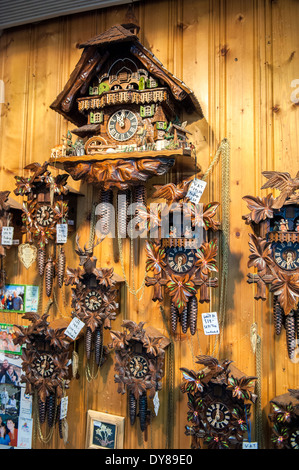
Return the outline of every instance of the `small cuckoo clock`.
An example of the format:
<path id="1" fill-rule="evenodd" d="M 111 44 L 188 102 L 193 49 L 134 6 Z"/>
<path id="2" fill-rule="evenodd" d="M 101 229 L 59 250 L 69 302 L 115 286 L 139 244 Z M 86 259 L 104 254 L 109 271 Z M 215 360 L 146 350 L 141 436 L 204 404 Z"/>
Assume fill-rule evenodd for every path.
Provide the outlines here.
<path id="1" fill-rule="evenodd" d="M 183 382 L 181 386 L 182 393 L 186 393 L 188 397 L 188 411 L 187 415 L 188 421 L 185 432 L 186 436 L 191 436 L 191 448 L 197 449 L 202 447 L 212 449 L 232 449 L 241 448 L 245 433 L 248 431 L 248 425 L 250 417 L 250 402 L 256 401 L 256 396 L 253 392 L 256 377 L 248 377 L 241 374 L 239 370 L 231 365 L 231 361 L 226 360 L 219 362 L 215 357 L 201 355 L 197 357 L 196 363 L 204 365 L 204 369 L 197 372 L 185 368 L 181 368 L 183 375 Z"/>
<path id="2" fill-rule="evenodd" d="M 271 440 L 275 449 L 299 449 L 299 390 L 289 389 L 287 393 L 274 398 L 270 403 L 271 407 L 271 412 L 269 415 L 269 419 L 271 426 Z"/>
<path id="3" fill-rule="evenodd" d="M 188 202 L 186 197 L 189 186 L 192 180 L 187 180 L 177 185 L 171 183 L 157 188 L 152 198 L 166 198 L 169 212 L 169 231 L 163 228 L 164 219 L 163 208 L 158 215 L 155 222 L 149 213 L 150 223 L 156 223 L 156 236 L 146 243 L 146 251 L 147 257 L 146 270 L 153 273 L 153 277 L 146 276 L 146 286 L 152 286 L 154 290 L 153 301 L 163 302 L 162 288 L 164 288 L 170 299 L 170 320 L 172 333 L 176 331 L 178 322 L 181 323 L 182 332 L 186 333 L 189 327 L 192 335 L 196 333 L 198 306 L 197 291 L 199 291 L 199 302 L 210 302 L 209 287 L 217 287 L 218 281 L 213 274 L 218 271 L 216 259 L 217 253 L 217 243 L 215 238 L 211 238 L 210 233 L 219 230 L 219 223 L 213 220 L 219 204 L 215 202 L 201 205 Z M 190 223 L 182 225 L 181 218 L 177 219 L 178 213 Z M 196 231 L 199 226 L 202 230 Z M 178 224 L 175 219 L 179 220 Z"/>
<path id="4" fill-rule="evenodd" d="M 4 259 L 6 255 L 6 249 L 11 247 L 9 245 L 5 245 L 5 241 L 3 238 L 3 227 L 11 227 L 12 219 L 12 214 L 10 210 L 10 207 L 8 199 L 9 197 L 10 191 L 0 191 L 0 264 L 1 262 L 0 271 L 0 288 L 4 287 L 6 280 L 6 272 L 4 266 Z"/>
<path id="5" fill-rule="evenodd" d="M 82 55 L 64 88 L 51 105 L 51 108 L 62 115 L 75 126 L 70 133 L 78 137 L 74 143 L 68 139 L 64 139 L 64 143 L 52 149 L 50 163 L 67 171 L 74 180 L 81 180 L 94 185 L 100 190 L 99 203 L 113 203 L 113 189 L 119 194 L 128 196 L 128 189 L 132 195 L 132 202 L 145 202 L 145 183 L 154 176 L 161 176 L 168 172 L 177 162 L 184 167 L 194 170 L 194 161 L 191 157 L 190 132 L 186 129 L 187 121 L 182 120 L 184 111 L 190 114 L 195 113 L 202 117 L 202 110 L 192 91 L 180 80 L 168 71 L 155 56 L 140 43 L 137 34 L 140 28 L 131 21 L 123 24 L 118 24 L 93 38 L 80 44 Z"/>
<path id="6" fill-rule="evenodd" d="M 48 169 L 49 163 L 45 162 L 44 164 L 32 163 L 24 168 L 32 172 L 32 176 L 26 177 L 16 176 L 16 188 L 14 194 L 24 196 L 22 221 L 23 223 L 23 230 L 26 234 L 26 245 L 33 250 L 37 243 L 37 257 L 38 273 L 41 278 L 44 277 L 47 297 L 50 297 L 52 291 L 54 276 L 57 275 L 58 285 L 62 286 L 65 268 L 65 255 L 63 244 L 56 237 L 58 227 L 65 227 L 67 223 L 68 213 L 68 205 L 64 198 L 68 192 L 66 182 L 69 176 L 68 174 L 62 174 L 54 177 Z M 54 245 L 52 254 L 49 246 L 52 240 Z M 58 253 L 56 256 L 56 244 L 58 248 Z M 25 247 L 21 244 L 20 249 Z M 35 259 L 32 255 L 32 260 Z"/>
<path id="7" fill-rule="evenodd" d="M 247 196 L 243 198 L 246 202 L 251 212 L 242 218 L 251 226 L 253 232 L 250 236 L 249 248 L 250 252 L 248 267 L 255 267 L 257 272 L 248 274 L 248 283 L 256 283 L 257 289 L 255 299 L 266 300 L 266 286 L 268 285 L 273 296 L 273 308 L 275 331 L 278 336 L 284 327 L 286 331 L 287 348 L 289 358 L 293 359 L 296 343 L 299 339 L 297 335 L 299 323 L 299 203 L 299 195 L 297 191 L 299 184 L 298 174 L 294 179 L 287 173 L 272 171 L 266 171 L 262 173 L 268 180 L 261 189 L 271 188 L 279 190 L 281 194 L 275 199 L 271 193 L 264 197 Z"/>
<path id="8" fill-rule="evenodd" d="M 85 337 L 85 351 L 88 362 L 92 355 L 98 367 L 102 365 L 107 357 L 108 352 L 103 343 L 103 328 L 107 329 L 111 329 L 111 321 L 116 319 L 118 287 L 117 281 L 113 273 L 113 269 L 96 268 L 97 258 L 93 256 L 93 250 L 100 242 L 99 240 L 88 249 L 85 245 L 83 250 L 79 244 L 79 238 L 77 234 L 76 241 L 77 249 L 75 250 L 80 259 L 80 267 L 73 269 L 67 266 L 64 284 L 72 286 L 72 305 L 73 309 L 72 314 L 73 318 L 77 318 L 83 322 L 86 326 Z"/>
<path id="9" fill-rule="evenodd" d="M 65 391 L 69 386 L 69 372 L 68 367 L 70 342 L 64 333 L 66 328 L 56 328 L 50 324 L 47 319 L 49 315 L 44 313 L 41 317 L 35 313 L 27 313 L 22 317 L 32 323 L 28 326 L 15 326 L 15 336 L 14 343 L 22 346 L 22 367 L 24 374 L 20 380 L 26 385 L 26 393 L 32 395 L 37 407 L 38 414 L 34 415 L 38 421 L 37 426 L 38 430 L 46 421 L 50 430 L 58 423 L 60 437 L 63 438 L 63 419 L 65 418 L 60 419 L 60 408 L 62 398 L 66 395 Z"/>
<path id="10" fill-rule="evenodd" d="M 152 328 L 144 328 L 144 321 L 137 324 L 130 320 L 125 320 L 122 325 L 124 328 L 124 332 L 111 331 L 112 342 L 110 347 L 115 349 L 115 382 L 118 383 L 118 393 L 128 393 L 129 411 L 130 422 L 133 426 L 138 415 L 141 431 L 146 433 L 148 425 L 151 420 L 151 413 L 148 407 L 148 399 L 153 399 L 157 398 L 157 392 L 161 390 L 162 384 L 161 382 L 164 375 L 164 367 L 165 349 L 169 342 L 164 336 Z"/>

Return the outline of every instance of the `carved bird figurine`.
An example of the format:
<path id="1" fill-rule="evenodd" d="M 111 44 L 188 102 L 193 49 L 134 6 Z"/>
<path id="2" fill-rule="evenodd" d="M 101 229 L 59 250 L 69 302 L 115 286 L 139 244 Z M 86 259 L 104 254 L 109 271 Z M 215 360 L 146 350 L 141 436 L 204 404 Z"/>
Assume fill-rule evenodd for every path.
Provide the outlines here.
<path id="1" fill-rule="evenodd" d="M 193 178 L 189 178 L 176 185 L 173 183 L 169 183 L 165 185 L 154 185 L 156 190 L 152 197 L 155 198 L 165 198 L 168 204 L 169 205 L 175 202 L 179 201 L 185 197 L 188 191 L 190 183 L 192 182 Z"/>
<path id="2" fill-rule="evenodd" d="M 292 202 L 297 203 L 299 198 L 299 194 L 295 194 L 299 187 L 299 170 L 297 173 L 295 178 L 291 178 L 290 174 L 286 172 L 265 171 L 261 173 L 269 180 L 262 186 L 261 190 L 262 189 L 271 188 L 278 189 L 281 193 L 275 200 L 272 206 L 273 209 L 280 209 L 286 202 L 288 198 L 291 198 L 288 203 Z"/>
<path id="3" fill-rule="evenodd" d="M 228 367 L 233 361 L 229 360 L 225 360 L 220 364 L 218 360 L 215 358 L 211 356 L 205 355 L 200 355 L 196 357 L 197 359 L 196 363 L 201 364 L 205 366 L 205 369 L 203 369 L 204 377 L 205 378 L 201 381 L 208 382 L 212 379 L 219 378 L 221 378 L 218 376 L 226 375 Z"/>

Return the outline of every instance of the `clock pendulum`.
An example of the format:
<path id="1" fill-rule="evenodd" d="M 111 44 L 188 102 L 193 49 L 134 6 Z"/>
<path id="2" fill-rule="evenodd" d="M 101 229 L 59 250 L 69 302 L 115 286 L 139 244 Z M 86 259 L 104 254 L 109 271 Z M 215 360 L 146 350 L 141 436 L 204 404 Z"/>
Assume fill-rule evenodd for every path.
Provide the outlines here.
<path id="1" fill-rule="evenodd" d="M 49 163 L 47 162 L 41 164 L 33 163 L 24 168 L 31 171 L 32 175 L 28 177 L 15 176 L 16 184 L 15 194 L 24 197 L 22 220 L 23 224 L 22 230 L 26 233 L 27 241 L 32 248 L 37 241 L 37 267 L 39 276 L 44 279 L 47 297 L 51 297 L 54 279 L 57 272 L 59 287 L 63 286 L 61 280 L 64 276 L 65 262 L 65 253 L 61 242 L 56 239 L 56 243 L 59 247 L 57 258 L 47 253 L 46 249 L 51 243 L 57 235 L 58 225 L 67 223 L 68 215 L 68 204 L 64 199 L 68 192 L 67 184 L 68 174 L 57 175 L 55 178 L 48 169 Z M 56 253 L 55 242 L 54 244 L 54 250 Z"/>
<path id="2" fill-rule="evenodd" d="M 111 321 L 115 320 L 117 307 L 116 299 L 118 292 L 117 282 L 113 273 L 113 268 L 109 269 L 99 268 L 96 267 L 97 259 L 93 254 L 94 248 L 103 240 L 98 240 L 89 249 L 85 245 L 83 250 L 79 244 L 79 237 L 77 234 L 76 239 L 77 250 L 75 250 L 80 259 L 80 263 L 79 268 L 74 269 L 67 267 L 64 282 L 66 286 L 70 285 L 72 288 L 72 305 L 73 309 L 72 314 L 73 318 L 77 318 L 85 324 L 85 351 L 88 362 L 93 355 L 98 368 L 105 362 L 108 353 L 103 340 L 103 329 L 111 329 Z"/>
<path id="3" fill-rule="evenodd" d="M 122 325 L 124 329 L 123 331 L 111 331 L 112 343 L 108 346 L 115 351 L 115 382 L 118 383 L 118 393 L 124 394 L 127 390 L 128 397 L 130 425 L 134 425 L 138 415 L 141 432 L 145 432 L 145 441 L 147 437 L 146 431 L 151 419 L 148 407 L 148 399 L 153 399 L 157 393 L 162 387 L 162 379 L 164 375 L 164 369 L 165 349 L 170 341 L 153 328 L 144 329 L 144 322 L 136 323 L 130 320 L 125 320 Z"/>
<path id="4" fill-rule="evenodd" d="M 243 217 L 246 223 L 251 226 L 253 232 L 250 236 L 249 248 L 250 252 L 248 267 L 255 267 L 257 272 L 248 274 L 248 282 L 256 284 L 257 288 L 255 299 L 266 300 L 266 286 L 268 285 L 273 296 L 273 312 L 275 332 L 278 336 L 284 326 L 286 333 L 286 340 L 289 359 L 293 358 L 297 342 L 299 338 L 299 200 L 297 179 L 292 179 L 288 173 L 272 171 L 266 171 L 262 173 L 268 180 L 261 189 L 272 188 L 280 190 L 280 195 L 275 199 L 272 194 L 262 198 L 250 196 L 243 197 L 251 212 Z"/>
<path id="5" fill-rule="evenodd" d="M 180 388 L 182 393 L 186 393 L 188 397 L 188 424 L 184 434 L 191 436 L 191 447 L 195 449 L 203 446 L 212 449 L 241 448 L 245 433 L 249 431 L 248 426 L 248 421 L 250 417 L 250 402 L 255 403 L 257 396 L 253 393 L 256 377 L 245 376 L 236 368 L 231 365 L 232 361 L 226 360 L 220 362 L 214 357 L 203 355 L 197 357 L 196 363 L 204 365 L 204 369 L 197 372 L 186 368 L 181 368 L 183 375 L 183 381 Z"/>
<path id="6" fill-rule="evenodd" d="M 299 449 L 299 389 L 288 389 L 288 393 L 283 394 L 274 398 L 270 402 L 271 410 L 268 416 L 271 429 L 271 440 L 275 449 Z"/>
<path id="7" fill-rule="evenodd" d="M 21 382 L 24 382 L 26 387 L 25 392 L 32 396 L 37 407 L 34 411 L 34 418 L 39 434 L 40 439 L 47 441 L 52 435 L 56 423 L 58 423 L 60 437 L 63 437 L 61 430 L 63 425 L 62 421 L 66 418 L 61 418 L 59 412 L 62 398 L 65 397 L 65 391 L 69 386 L 69 373 L 68 366 L 69 358 L 70 340 L 64 333 L 66 328 L 56 327 L 48 322 L 48 312 L 41 316 L 36 313 L 26 313 L 22 318 L 30 321 L 29 326 L 14 326 L 15 330 L 15 335 L 14 344 L 22 346 L 22 367 L 24 374 L 21 378 Z M 49 429 L 49 434 L 46 439 L 43 438 L 41 427 L 46 421 Z"/>

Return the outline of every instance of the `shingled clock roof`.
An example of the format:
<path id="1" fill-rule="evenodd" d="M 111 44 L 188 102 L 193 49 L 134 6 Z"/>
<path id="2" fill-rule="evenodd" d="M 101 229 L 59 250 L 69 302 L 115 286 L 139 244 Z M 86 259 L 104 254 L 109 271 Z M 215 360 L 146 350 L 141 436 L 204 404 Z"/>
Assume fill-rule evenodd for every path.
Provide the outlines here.
<path id="1" fill-rule="evenodd" d="M 119 25 L 115 25 L 108 30 L 101 34 L 79 45 L 79 48 L 84 48 L 90 46 L 100 46 L 117 42 L 138 41 L 138 37 L 123 26 L 118 24 Z"/>
<path id="2" fill-rule="evenodd" d="M 78 47 L 83 48 L 82 54 L 63 90 L 49 107 L 61 114 L 68 120 L 79 127 L 86 124 L 84 116 L 80 113 L 75 105 L 78 94 L 82 96 L 87 93 L 87 87 L 94 75 L 99 72 L 110 56 L 109 46 L 115 46 L 115 44 L 128 44 L 128 52 L 137 58 L 143 63 L 144 67 L 151 71 L 152 75 L 160 78 L 168 85 L 175 99 L 183 105 L 188 112 L 197 112 L 202 118 L 203 115 L 200 104 L 192 91 L 180 80 L 167 70 L 157 58 L 139 42 L 138 37 L 122 25 L 114 25 L 110 29 L 83 43 Z"/>

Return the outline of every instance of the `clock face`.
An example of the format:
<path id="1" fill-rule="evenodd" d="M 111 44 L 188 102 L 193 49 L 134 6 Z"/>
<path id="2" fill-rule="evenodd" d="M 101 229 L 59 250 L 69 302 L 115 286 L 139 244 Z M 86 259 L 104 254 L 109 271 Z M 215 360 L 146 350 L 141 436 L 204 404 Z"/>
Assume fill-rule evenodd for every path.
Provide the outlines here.
<path id="1" fill-rule="evenodd" d="M 148 373 L 149 369 L 148 363 L 146 358 L 143 355 L 139 354 L 135 354 L 130 358 L 129 363 L 129 369 L 132 375 L 136 378 L 142 378 Z"/>
<path id="2" fill-rule="evenodd" d="M 274 249 L 274 258 L 277 265 L 281 268 L 289 271 L 299 269 L 299 242 L 283 242 L 275 244 Z"/>
<path id="3" fill-rule="evenodd" d="M 128 110 L 119 110 L 112 115 L 109 120 L 108 125 L 108 132 L 111 138 L 121 142 L 126 141 L 133 137 L 137 130 L 138 124 L 138 120 L 136 115 L 132 111 Z"/>
<path id="4" fill-rule="evenodd" d="M 297 431 L 292 432 L 290 436 L 290 442 L 291 448 L 295 449 L 299 449 L 299 430 L 295 430 Z"/>
<path id="5" fill-rule="evenodd" d="M 39 355 L 39 356 L 35 361 L 35 366 L 37 371 L 39 375 L 45 378 L 49 377 L 53 374 L 54 370 L 54 363 L 53 358 L 48 354 L 44 353 Z"/>
<path id="6" fill-rule="evenodd" d="M 102 298 L 100 294 L 96 291 L 90 291 L 85 297 L 85 304 L 87 308 L 91 311 L 95 311 L 99 309 L 101 306 L 102 302 Z"/>
<path id="7" fill-rule="evenodd" d="M 43 227 L 47 227 L 51 225 L 53 223 L 54 219 L 54 213 L 51 207 L 47 205 L 44 205 L 38 208 L 36 215 L 36 220 L 39 225 Z"/>
<path id="8" fill-rule="evenodd" d="M 189 249 L 185 249 L 184 247 L 172 247 L 168 252 L 167 258 L 169 267 L 174 271 L 178 273 L 184 273 L 190 270 L 193 266 L 195 257 L 193 251 Z"/>
<path id="9" fill-rule="evenodd" d="M 222 429 L 226 427 L 229 423 L 230 419 L 230 412 L 226 405 L 223 405 L 225 404 L 218 402 L 214 402 L 216 403 L 212 403 L 207 409 L 206 414 L 207 421 L 211 424 L 210 425 L 216 429 Z"/>

